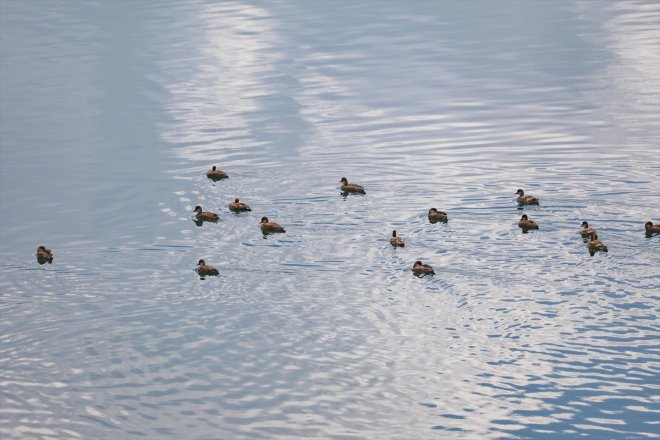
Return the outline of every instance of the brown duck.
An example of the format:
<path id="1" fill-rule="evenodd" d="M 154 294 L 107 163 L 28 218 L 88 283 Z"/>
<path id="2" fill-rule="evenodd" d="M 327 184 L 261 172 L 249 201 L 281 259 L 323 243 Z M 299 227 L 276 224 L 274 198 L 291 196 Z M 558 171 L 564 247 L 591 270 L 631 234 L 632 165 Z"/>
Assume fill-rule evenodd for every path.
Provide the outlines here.
<path id="1" fill-rule="evenodd" d="M 606 245 L 600 240 L 598 240 L 598 237 L 596 233 L 592 233 L 589 237 L 590 237 L 590 241 L 588 243 L 588 249 L 591 255 L 593 256 L 596 252 L 600 251 L 604 252 L 608 252 L 608 249 Z"/>
<path id="2" fill-rule="evenodd" d="M 431 208 L 428 213 L 428 218 L 431 223 L 442 222 L 447 222 L 448 218 L 447 217 L 447 213 L 443 211 L 439 211 L 435 208 Z"/>
<path id="3" fill-rule="evenodd" d="M 589 238 L 589 237 L 592 233 L 595 234 L 598 232 L 594 229 L 590 228 L 587 221 L 583 221 L 582 224 L 583 229 L 580 233 L 582 238 Z"/>
<path id="4" fill-rule="evenodd" d="M 518 226 L 525 231 L 533 229 L 539 229 L 539 228 L 538 224 L 534 221 L 533 220 L 529 220 L 527 215 L 523 214 L 520 221 L 518 222 Z"/>
<path id="5" fill-rule="evenodd" d="M 197 205 L 193 211 L 197 213 L 195 218 L 199 221 L 216 222 L 220 219 L 219 218 L 218 214 L 211 212 L 207 212 L 203 211 L 201 206 Z"/>
<path id="6" fill-rule="evenodd" d="M 405 246 L 405 242 L 402 238 L 397 236 L 396 230 L 392 230 L 392 236 L 390 239 L 390 244 L 394 247 L 403 247 Z"/>
<path id="7" fill-rule="evenodd" d="M 251 211 L 251 210 L 250 206 L 244 203 L 240 202 L 239 198 L 235 198 L 234 202 L 229 204 L 229 209 L 234 212 Z"/>
<path id="8" fill-rule="evenodd" d="M 517 203 L 520 205 L 539 205 L 539 199 L 535 197 L 528 195 L 524 195 L 524 191 L 522 189 L 518 189 L 516 193 L 517 196 L 518 194 Z"/>
<path id="9" fill-rule="evenodd" d="M 431 265 L 425 264 L 418 260 L 413 265 L 412 270 L 414 274 L 434 274 L 434 271 Z"/>
<path id="10" fill-rule="evenodd" d="M 36 255 L 38 263 L 41 264 L 49 263 L 49 264 L 53 262 L 53 254 L 51 250 L 45 248 L 45 246 L 41 245 L 42 246 L 38 246 Z"/>
<path id="11" fill-rule="evenodd" d="M 200 259 L 196 268 L 197 273 L 202 277 L 207 276 L 215 276 L 219 275 L 219 271 L 215 268 L 213 266 L 209 265 L 206 264 L 205 260 L 201 259 Z"/>
<path id="12" fill-rule="evenodd" d="M 261 220 L 260 225 L 261 230 L 264 234 L 271 233 L 282 233 L 286 232 L 284 228 L 277 223 L 273 222 L 270 222 L 268 218 L 264 216 Z"/>
<path id="13" fill-rule="evenodd" d="M 213 165 L 211 170 L 207 171 L 206 176 L 210 179 L 215 181 L 225 179 L 229 177 L 227 173 L 221 170 L 218 170 L 215 165 Z"/>
<path id="14" fill-rule="evenodd" d="M 340 181 L 342 183 L 341 187 L 341 191 L 345 193 L 353 193 L 366 194 L 365 190 L 364 189 L 361 185 L 355 184 L 349 184 L 346 177 L 342 177 Z"/>
<path id="15" fill-rule="evenodd" d="M 649 221 L 645 223 L 645 229 L 646 233 L 650 235 L 655 234 L 660 234 L 660 224 L 658 224 L 654 225 L 651 221 Z"/>

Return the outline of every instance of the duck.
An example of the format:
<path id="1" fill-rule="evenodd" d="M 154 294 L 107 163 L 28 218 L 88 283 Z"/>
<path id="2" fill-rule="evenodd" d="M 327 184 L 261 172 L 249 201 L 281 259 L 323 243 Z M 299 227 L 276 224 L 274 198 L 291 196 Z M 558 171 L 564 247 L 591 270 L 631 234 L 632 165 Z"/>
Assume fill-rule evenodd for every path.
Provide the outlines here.
<path id="1" fill-rule="evenodd" d="M 606 245 L 600 240 L 598 240 L 598 237 L 596 233 L 592 233 L 589 237 L 590 237 L 590 241 L 588 243 L 588 249 L 591 255 L 593 256 L 597 251 L 608 252 L 608 249 Z"/>
<path id="2" fill-rule="evenodd" d="M 430 208 L 429 212 L 428 213 L 428 218 L 431 223 L 442 222 L 447 222 L 448 218 L 447 217 L 447 213 L 443 211 L 439 211 L 435 208 Z"/>
<path id="3" fill-rule="evenodd" d="M 583 220 L 582 225 L 583 229 L 580 233 L 582 238 L 589 238 L 589 237 L 592 233 L 595 234 L 598 232 L 594 229 L 589 227 L 588 222 Z"/>
<path id="4" fill-rule="evenodd" d="M 248 211 L 252 211 L 251 210 L 250 206 L 244 203 L 240 202 L 240 198 L 235 198 L 234 202 L 229 204 L 229 209 L 234 212 Z"/>
<path id="5" fill-rule="evenodd" d="M 518 222 L 518 226 L 525 231 L 532 229 L 539 229 L 539 228 L 538 224 L 534 221 L 533 220 L 529 220 L 527 215 L 523 214 L 520 221 Z"/>
<path id="6" fill-rule="evenodd" d="M 645 224 L 645 229 L 646 233 L 650 235 L 655 234 L 660 234 L 660 224 L 656 224 L 654 225 L 651 221 L 647 221 Z"/>
<path id="7" fill-rule="evenodd" d="M 217 222 L 219 219 L 219 215 L 215 213 L 211 212 L 207 212 L 203 211 L 201 206 L 197 205 L 193 211 L 197 213 L 195 218 L 199 221 Z"/>
<path id="8" fill-rule="evenodd" d="M 205 260 L 204 259 L 200 259 L 195 270 L 201 277 L 208 276 L 215 276 L 219 275 L 219 271 L 217 269 L 210 265 L 206 264 Z"/>
<path id="9" fill-rule="evenodd" d="M 405 242 L 402 238 L 397 236 L 396 230 L 392 230 L 392 236 L 390 239 L 390 244 L 394 247 L 403 247 L 405 246 Z"/>
<path id="10" fill-rule="evenodd" d="M 46 262 L 50 264 L 53 262 L 53 254 L 51 250 L 50 249 L 46 249 L 45 246 L 41 245 L 39 246 L 38 246 L 36 254 L 37 260 L 39 264 L 45 264 Z"/>
<path id="11" fill-rule="evenodd" d="M 431 265 L 425 264 L 418 260 L 413 265 L 412 269 L 413 273 L 418 275 L 421 274 L 434 274 L 434 271 Z"/>
<path id="12" fill-rule="evenodd" d="M 229 177 L 227 173 L 221 170 L 218 170 L 215 165 L 213 165 L 211 170 L 207 171 L 206 176 L 210 179 L 215 181 L 225 179 Z"/>
<path id="13" fill-rule="evenodd" d="M 286 232 L 284 228 L 279 224 L 274 222 L 270 222 L 268 218 L 264 216 L 261 220 L 260 225 L 261 230 L 264 234 L 271 233 L 282 233 Z"/>
<path id="14" fill-rule="evenodd" d="M 516 193 L 514 194 L 518 195 L 517 202 L 520 205 L 539 205 L 539 199 L 535 197 L 528 195 L 524 195 L 524 191 L 522 189 L 518 189 Z"/>
<path id="15" fill-rule="evenodd" d="M 342 177 L 340 181 L 341 184 L 342 182 L 341 188 L 342 192 L 347 193 L 353 193 L 366 194 L 365 190 L 364 189 L 361 185 L 355 184 L 349 184 L 346 177 Z"/>

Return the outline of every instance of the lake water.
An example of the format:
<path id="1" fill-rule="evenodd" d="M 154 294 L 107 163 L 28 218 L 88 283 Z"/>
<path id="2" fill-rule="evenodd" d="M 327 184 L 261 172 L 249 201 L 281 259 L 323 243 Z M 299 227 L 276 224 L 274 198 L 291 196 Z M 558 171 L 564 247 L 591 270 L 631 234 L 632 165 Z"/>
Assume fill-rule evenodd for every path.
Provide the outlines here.
<path id="1" fill-rule="evenodd" d="M 660 220 L 660 3 L 633 1 L 426 1 L 406 2 L 4 1 L 0 5 L 0 262 L 1 438 L 6 439 L 276 439 L 295 438 L 352 439 L 619 439 L 660 438 L 660 272 L 658 268 L 660 236 L 645 237 L 643 222 Z M 590 256 L 578 233 L 583 219 L 596 229 L 610 251 Z M 220 222 L 197 227 L 191 219 L 195 205 L 220 213 Z M 541 206 L 518 210 L 513 193 L 520 187 L 541 199 Z M 340 177 L 365 185 L 366 196 L 340 196 Z M 263 238 L 257 223 L 264 214 L 288 231 Z M 219 269 L 221 275 L 202 280 L 192 271 L 200 257 Z M 40 243 L 54 250 L 54 263 L 39 266 L 33 254 Z M 413 277 L 411 264 L 418 259 L 435 266 L 435 276 Z M 449 223 L 429 224 L 425 214 L 431 206 L 448 212 Z M 523 234 L 516 225 L 523 212 L 540 224 L 540 230 Z M 252 206 L 251 213 L 231 214 L 226 207 L 237 196 Z M 203 175 L 214 163 L 231 177 L 214 184 Z M 388 240 L 395 228 L 407 247 L 393 250 Z"/>

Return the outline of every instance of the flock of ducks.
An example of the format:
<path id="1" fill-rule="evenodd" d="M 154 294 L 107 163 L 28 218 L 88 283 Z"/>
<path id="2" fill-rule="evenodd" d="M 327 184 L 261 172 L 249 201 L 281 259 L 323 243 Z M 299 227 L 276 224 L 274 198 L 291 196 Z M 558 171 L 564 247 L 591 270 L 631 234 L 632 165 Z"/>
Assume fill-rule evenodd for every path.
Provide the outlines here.
<path id="1" fill-rule="evenodd" d="M 597 252 L 608 252 L 608 247 L 598 238 L 597 231 L 589 226 L 588 221 L 583 221 L 580 236 L 587 242 L 589 252 L 592 256 Z M 195 215 L 194 220 L 199 227 L 205 222 L 215 223 L 219 221 L 219 214 L 203 210 L 202 205 L 196 205 L 193 211 Z M 270 221 L 267 216 L 263 216 L 259 224 L 261 230 L 264 235 L 287 232 L 282 226 L 275 222 Z M 347 177 L 342 177 L 340 181 L 342 194 L 366 194 L 364 187 L 360 185 L 348 182 Z M 202 279 L 206 276 L 219 276 L 219 271 L 204 260 L 200 258 L 195 270 Z M 536 196 L 526 195 L 521 188 L 514 194 L 518 196 L 516 200 L 519 206 L 539 205 L 540 201 Z M 37 248 L 36 258 L 39 264 L 53 263 L 53 252 L 42 245 Z M 447 222 L 448 218 L 447 213 L 430 207 L 427 217 L 430 223 Z M 528 214 L 523 214 L 517 226 L 525 233 L 531 230 L 538 230 L 539 226 L 536 222 L 528 218 Z M 412 272 L 416 275 L 434 274 L 433 267 L 418 260 L 412 265 Z M 206 176 L 215 182 L 230 177 L 227 173 L 219 169 L 214 165 L 211 170 L 207 171 Z M 250 206 L 236 198 L 228 206 L 231 211 L 237 213 L 251 211 Z M 654 224 L 648 220 L 645 224 L 646 235 L 660 234 L 660 224 Z M 395 229 L 390 239 L 390 244 L 394 247 L 405 247 L 405 242 L 402 237 L 398 237 Z"/>

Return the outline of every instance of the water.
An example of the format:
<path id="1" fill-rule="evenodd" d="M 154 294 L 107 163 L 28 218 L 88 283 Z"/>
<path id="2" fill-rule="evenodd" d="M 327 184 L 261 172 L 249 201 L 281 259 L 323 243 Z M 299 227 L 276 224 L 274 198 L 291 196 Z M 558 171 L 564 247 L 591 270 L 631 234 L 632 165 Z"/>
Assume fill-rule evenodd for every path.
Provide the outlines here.
<path id="1" fill-rule="evenodd" d="M 654 2 L 293 2 L 1 2 L 0 7 L 0 195 L 2 438 L 187 438 L 453 438 L 659 438 L 658 317 L 660 279 L 657 264 L 660 237 L 644 237 L 643 222 L 660 220 L 660 68 L 660 6 Z M 583 219 L 598 230 L 610 253 L 590 256 L 578 234 Z M 197 227 L 190 219 L 195 205 L 220 213 L 220 222 Z M 257 224 L 263 214 L 285 226 L 287 233 L 262 237 Z M 366 187 L 366 196 L 340 196 L 338 180 L 343 176 Z M 220 269 L 220 276 L 201 281 L 192 270 L 200 257 Z M 541 198 L 541 206 L 518 210 L 513 195 L 518 188 Z M 436 267 L 436 276 L 416 278 L 409 269 L 417 258 Z M 39 243 L 55 250 L 54 264 L 39 266 L 33 256 Z M 515 224 L 523 212 L 540 223 L 540 230 L 522 234 Z M 433 206 L 449 213 L 449 223 L 430 225 L 424 215 Z M 252 212 L 236 215 L 226 209 L 235 196 L 252 205 Z M 214 184 L 203 174 L 214 163 L 231 178 Z M 392 249 L 387 242 L 393 228 L 406 240 L 406 248 Z"/>

